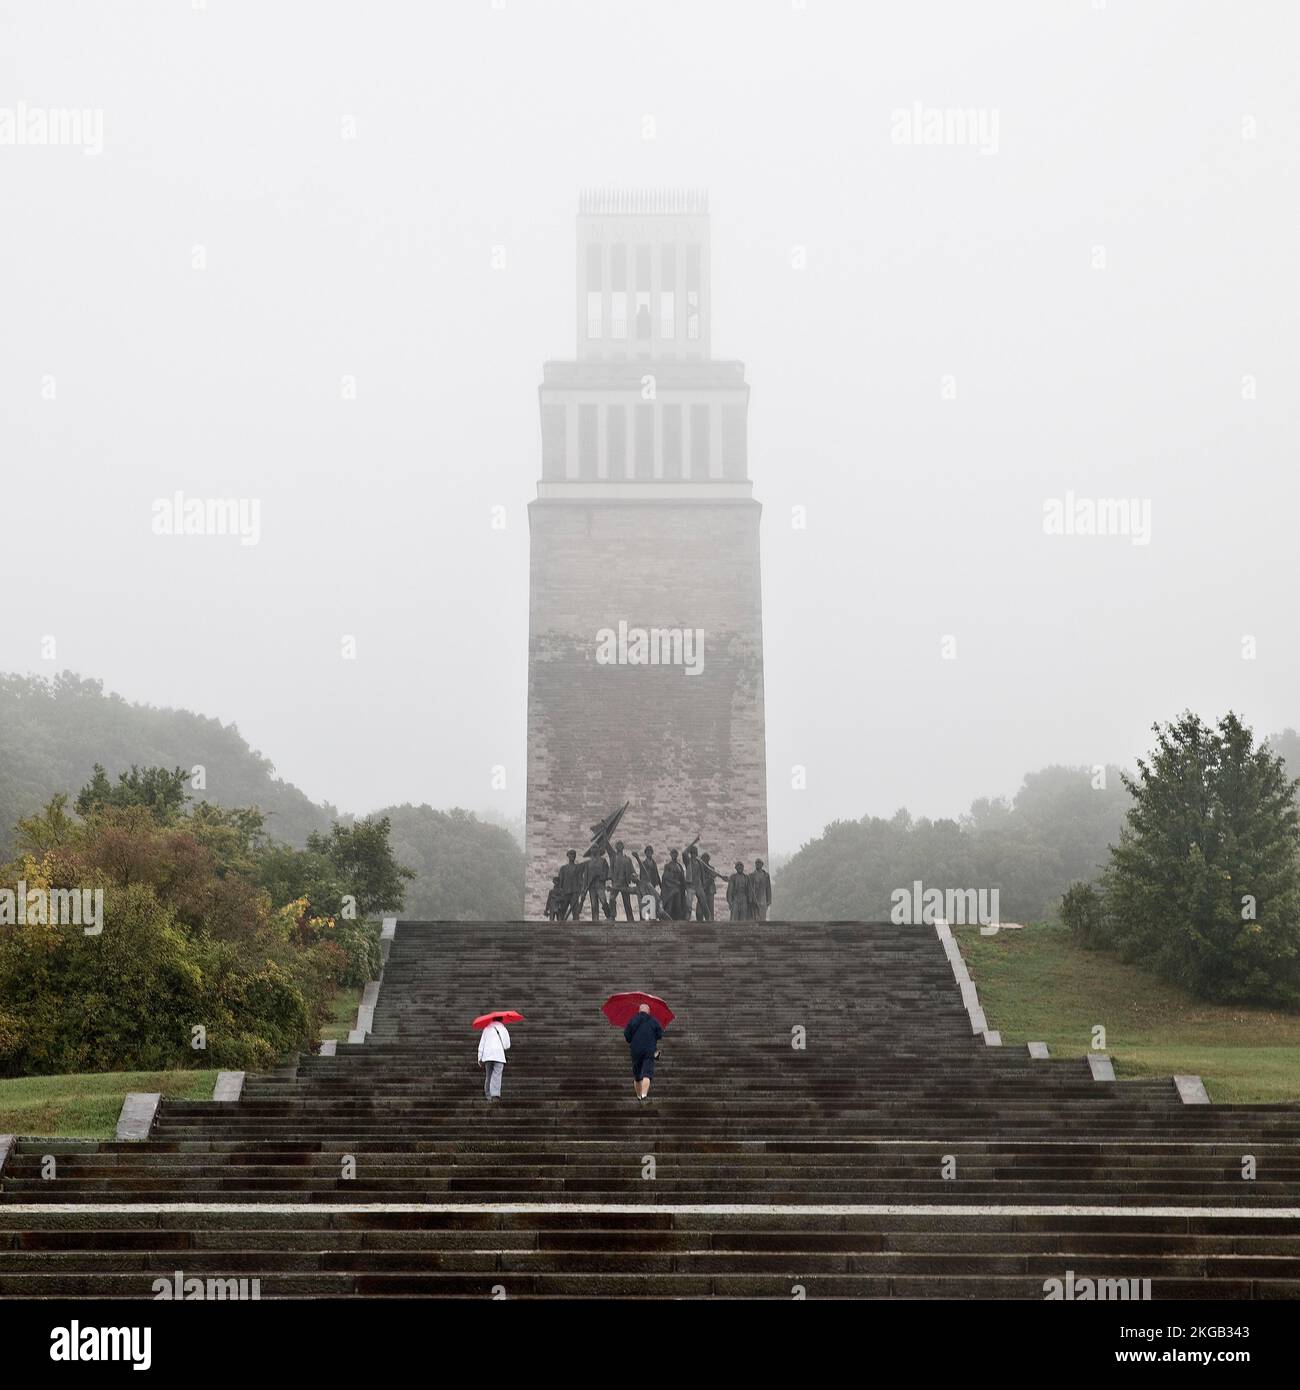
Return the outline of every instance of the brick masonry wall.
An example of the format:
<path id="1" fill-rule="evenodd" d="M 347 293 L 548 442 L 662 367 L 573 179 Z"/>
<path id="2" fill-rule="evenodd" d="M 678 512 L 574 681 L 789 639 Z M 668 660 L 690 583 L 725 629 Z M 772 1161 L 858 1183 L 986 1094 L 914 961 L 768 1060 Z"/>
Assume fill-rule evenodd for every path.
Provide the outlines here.
<path id="1" fill-rule="evenodd" d="M 759 526 L 761 507 L 756 501 L 644 501 L 610 502 L 537 500 L 529 506 L 531 536 L 526 915 L 540 918 L 551 881 L 569 849 L 586 850 L 593 822 L 630 799 L 618 836 L 638 852 L 650 842 L 660 863 L 699 834 L 716 867 L 768 856 Z M 681 666 L 602 665 L 597 660 L 597 633 L 622 621 L 635 628 L 702 628 L 704 663 L 700 675 L 688 675 Z"/>

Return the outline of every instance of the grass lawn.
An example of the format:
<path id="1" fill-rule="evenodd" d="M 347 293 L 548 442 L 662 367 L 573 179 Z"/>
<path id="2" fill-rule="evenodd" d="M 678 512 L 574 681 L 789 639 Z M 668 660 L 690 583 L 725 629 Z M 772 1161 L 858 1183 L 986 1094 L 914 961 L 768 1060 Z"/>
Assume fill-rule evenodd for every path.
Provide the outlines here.
<path id="1" fill-rule="evenodd" d="M 47 1137 L 113 1138 L 125 1095 L 131 1091 L 160 1092 L 165 1096 L 186 1099 L 211 1099 L 217 1071 L 170 1070 L 161 1072 L 119 1072 L 28 1077 L 0 1080 L 0 1133 Z"/>
<path id="2" fill-rule="evenodd" d="M 1039 925 L 982 938 L 977 927 L 954 929 L 991 1028 L 1000 1030 L 1005 1044 L 1045 1041 L 1053 1056 L 1082 1056 L 1090 1050 L 1092 1028 L 1099 1024 L 1106 1028 L 1106 1050 L 1114 1059 L 1117 1078 L 1199 1073 L 1213 1102 L 1278 1102 L 1300 1100 L 1300 1015 L 1258 1007 L 1206 1005 L 1107 952 L 1082 950 L 1063 927 Z"/>

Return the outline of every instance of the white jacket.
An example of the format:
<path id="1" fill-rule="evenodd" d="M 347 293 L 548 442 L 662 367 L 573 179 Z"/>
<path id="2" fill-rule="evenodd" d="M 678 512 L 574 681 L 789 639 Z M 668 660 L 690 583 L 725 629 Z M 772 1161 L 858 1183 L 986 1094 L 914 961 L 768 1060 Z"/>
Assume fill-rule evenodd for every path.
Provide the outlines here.
<path id="1" fill-rule="evenodd" d="M 478 1060 L 480 1064 L 488 1062 L 506 1062 L 505 1052 L 511 1045 L 508 1031 L 502 1023 L 494 1022 L 484 1027 L 481 1032 L 478 1054 Z"/>

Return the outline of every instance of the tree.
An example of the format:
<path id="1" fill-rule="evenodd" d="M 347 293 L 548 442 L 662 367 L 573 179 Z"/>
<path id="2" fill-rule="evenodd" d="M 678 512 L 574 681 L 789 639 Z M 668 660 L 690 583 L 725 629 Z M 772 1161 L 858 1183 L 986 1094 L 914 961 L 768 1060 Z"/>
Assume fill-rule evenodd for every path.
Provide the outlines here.
<path id="1" fill-rule="evenodd" d="M 350 887 L 326 854 L 311 850 L 295 850 L 287 845 L 269 845 L 258 858 L 257 880 L 276 905 L 301 902 L 303 919 L 313 917 L 337 917 L 341 914 L 345 899 L 351 892 Z"/>
<path id="2" fill-rule="evenodd" d="M 314 832 L 308 837 L 307 854 L 318 858 L 333 871 L 355 902 L 357 914 L 365 918 L 387 910 L 396 911 L 404 905 L 404 882 L 416 877 L 412 870 L 397 863 L 389 843 L 391 823 L 387 816 L 367 818 L 349 825 L 335 823 L 328 834 Z M 313 907 L 337 912 L 339 905 L 313 902 Z"/>
<path id="3" fill-rule="evenodd" d="M 1062 922 L 1080 945 L 1087 949 L 1095 949 L 1109 944 L 1105 912 L 1105 898 L 1098 888 L 1090 883 L 1075 881 L 1066 891 L 1062 898 L 1061 909 Z"/>
<path id="4" fill-rule="evenodd" d="M 459 808 L 441 812 L 428 805 L 404 804 L 383 809 L 382 815 L 391 821 L 394 853 L 402 863 L 411 865 L 418 873 L 407 892 L 404 912 L 413 919 L 511 921 L 520 920 L 524 914 L 524 855 L 516 840 L 505 828 L 481 821 L 475 814 Z"/>
<path id="5" fill-rule="evenodd" d="M 1295 802 L 1297 783 L 1287 778 L 1284 761 L 1264 744 L 1256 748 L 1251 731 L 1230 711 L 1212 728 L 1190 713 L 1168 726 L 1153 725 L 1158 742 L 1148 760 L 1139 760 L 1137 778 L 1124 778 L 1134 801 L 1104 880 L 1108 926 L 1122 954 L 1209 1000 L 1300 1004 L 1300 821 Z"/>
<path id="6" fill-rule="evenodd" d="M 19 820 L 14 830 L 18 845 L 21 850 L 39 855 L 68 843 L 74 838 L 77 822 L 66 813 L 67 796 L 64 792 L 54 797 L 40 813 Z"/>
<path id="7" fill-rule="evenodd" d="M 1288 727 L 1279 733 L 1269 736 L 1268 745 L 1271 752 L 1281 757 L 1286 764 L 1288 778 L 1300 778 L 1300 734 L 1293 728 Z"/>
<path id="8" fill-rule="evenodd" d="M 117 785 L 110 783 L 103 764 L 95 763 L 91 781 L 81 789 L 74 804 L 78 814 L 84 817 L 101 807 L 145 806 L 161 824 L 170 821 L 182 812 L 188 797 L 186 786 L 188 774 L 178 767 L 170 771 L 162 767 L 147 767 L 142 770 L 133 764 L 128 772 L 119 773 Z"/>

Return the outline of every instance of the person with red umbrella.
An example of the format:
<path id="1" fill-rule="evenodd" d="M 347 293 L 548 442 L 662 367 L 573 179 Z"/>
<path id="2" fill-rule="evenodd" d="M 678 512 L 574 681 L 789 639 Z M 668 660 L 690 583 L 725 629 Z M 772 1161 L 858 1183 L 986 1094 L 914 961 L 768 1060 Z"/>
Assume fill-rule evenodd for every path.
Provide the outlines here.
<path id="1" fill-rule="evenodd" d="M 601 1009 L 614 1026 L 623 1025 L 624 1036 L 628 1043 L 634 1079 L 634 1093 L 641 1104 L 647 1102 L 664 1027 L 675 1017 L 664 1001 L 656 996 L 637 991 L 612 995 Z"/>
<path id="2" fill-rule="evenodd" d="M 506 1060 L 505 1054 L 512 1044 L 505 1023 L 524 1021 L 522 1014 L 512 1010 L 503 1010 L 483 1015 L 474 1020 L 473 1026 L 480 1030 L 480 1041 L 478 1049 L 478 1062 L 485 1068 L 484 1091 L 486 1099 L 490 1102 L 500 1100 L 503 1071 Z"/>

